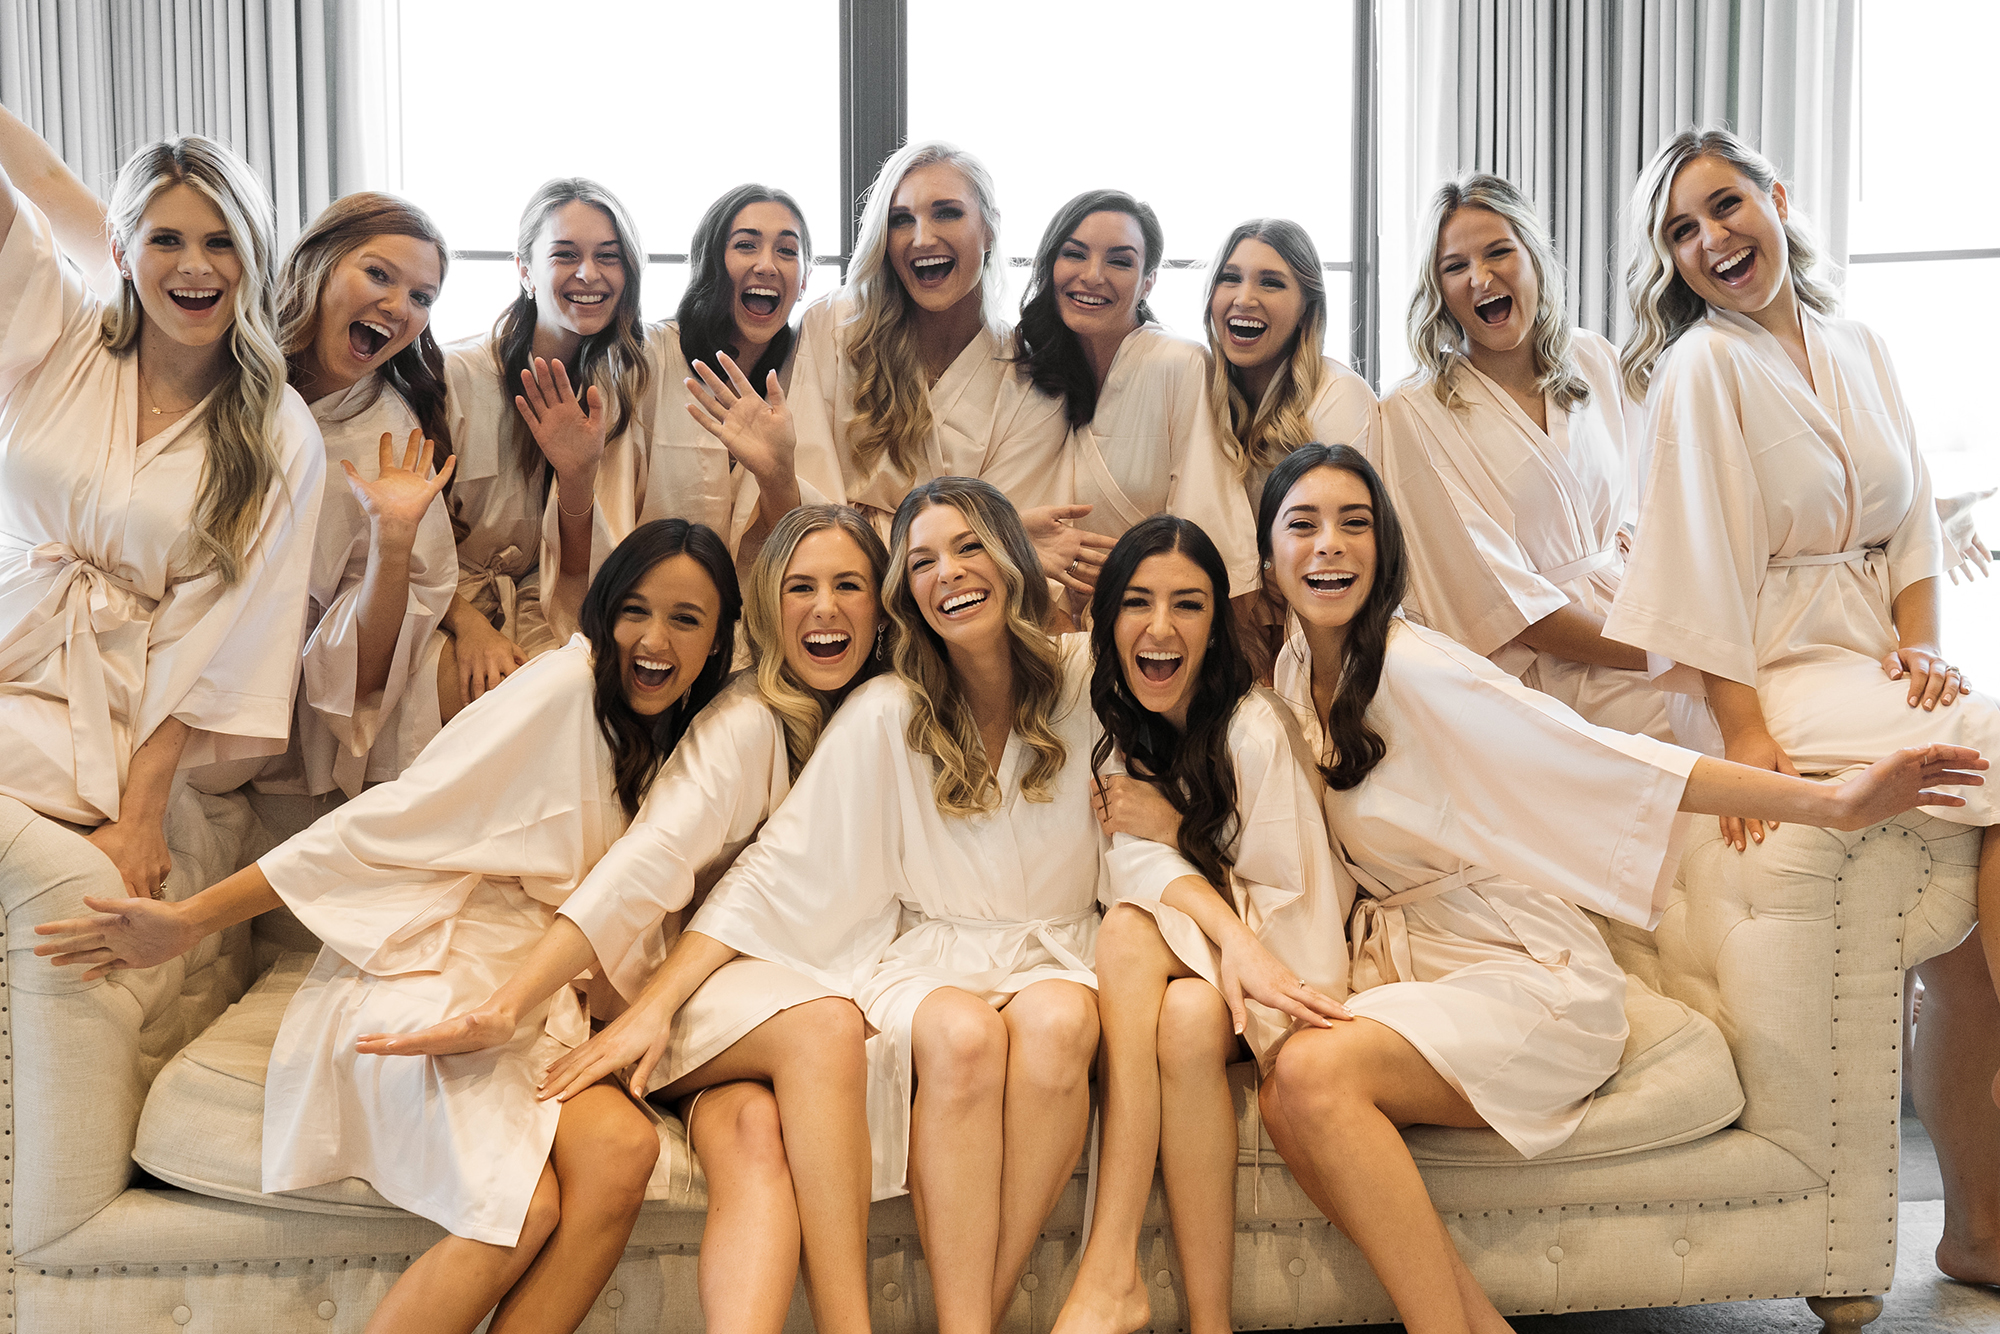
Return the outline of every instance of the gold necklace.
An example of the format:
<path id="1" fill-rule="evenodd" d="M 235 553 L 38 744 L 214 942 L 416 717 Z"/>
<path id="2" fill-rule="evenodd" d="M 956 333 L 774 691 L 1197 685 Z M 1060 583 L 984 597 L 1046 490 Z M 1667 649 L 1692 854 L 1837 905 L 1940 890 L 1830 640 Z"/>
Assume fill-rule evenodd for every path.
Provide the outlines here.
<path id="1" fill-rule="evenodd" d="M 155 404 L 155 396 L 142 371 L 138 378 L 139 389 L 152 416 L 179 416 L 188 411 L 195 404 L 191 403 L 178 408 L 163 409 Z"/>

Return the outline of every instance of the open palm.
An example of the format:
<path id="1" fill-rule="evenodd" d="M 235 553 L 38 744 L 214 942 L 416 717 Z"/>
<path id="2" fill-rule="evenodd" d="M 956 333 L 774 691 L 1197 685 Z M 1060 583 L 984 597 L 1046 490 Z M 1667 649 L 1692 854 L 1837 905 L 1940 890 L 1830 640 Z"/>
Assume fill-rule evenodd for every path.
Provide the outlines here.
<path id="1" fill-rule="evenodd" d="M 774 473 L 789 473 L 794 465 L 796 437 L 793 421 L 775 370 L 768 375 L 765 394 L 760 397 L 736 362 L 724 352 L 716 358 L 729 377 L 727 383 L 702 361 L 692 363 L 697 376 L 684 380 L 692 399 L 687 406 L 691 416 L 723 444 L 734 459 L 755 476 L 766 477 Z"/>

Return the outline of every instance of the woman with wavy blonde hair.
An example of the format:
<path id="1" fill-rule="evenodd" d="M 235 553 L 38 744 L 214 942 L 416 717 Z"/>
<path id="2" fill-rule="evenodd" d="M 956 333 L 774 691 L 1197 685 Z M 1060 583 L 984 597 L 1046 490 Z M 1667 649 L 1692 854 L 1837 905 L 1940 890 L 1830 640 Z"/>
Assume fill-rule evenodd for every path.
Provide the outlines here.
<path id="1" fill-rule="evenodd" d="M 1427 220 L 1425 255 L 1409 310 L 1409 341 L 1420 370 L 1382 403 L 1379 454 L 1383 478 L 1412 537 L 1406 611 L 1599 724 L 1713 750 L 1712 731 L 1698 700 L 1662 692 L 1646 677 L 1644 653 L 1605 638 L 1602 624 L 1618 588 L 1624 558 L 1620 527 L 1629 519 L 1635 491 L 1626 406 L 1612 348 L 1603 338 L 1568 322 L 1562 268 L 1530 202 L 1507 180 L 1476 173 L 1440 187 Z"/>
<path id="2" fill-rule="evenodd" d="M 1843 777 L 1873 754 L 1945 741 L 1993 753 L 2000 744 L 2000 712 L 1941 651 L 1940 577 L 1951 560 L 1908 408 L 1882 339 L 1865 325 L 1833 316 L 1801 218 L 1768 160 L 1726 130 L 1681 133 L 1660 151 L 1634 191 L 1630 281 L 1635 326 L 1624 359 L 1629 382 L 1647 388 L 1647 442 L 1652 458 L 1636 545 L 1605 630 L 1707 694 L 1729 759 L 1778 772 Z M 1962 808 L 1934 814 L 1985 830 L 1978 889 L 1985 955 L 1975 939 L 1918 967 L 1927 995 L 1915 1064 L 1917 1104 L 1933 1131 L 1948 1182 L 1940 1268 L 1965 1282 L 1999 1282 L 2000 1115 L 1986 1094 L 2000 1064 L 2000 1007 L 1990 978 L 2000 975 L 2000 814 L 1990 793 L 1977 790 Z M 1726 821 L 1725 832 L 1739 848 L 1762 839 L 1758 823 Z"/>
<path id="3" fill-rule="evenodd" d="M 231 787 L 286 745 L 300 624 L 324 465 L 317 430 L 303 402 L 287 386 L 268 286 L 275 259 L 270 204 L 248 167 L 221 145 L 195 136 L 163 141 L 137 151 L 121 171 L 107 210 L 11 113 L 0 115 L 0 585 L 0 793 L 4 877 L 86 874 L 99 894 L 163 895 L 172 869 L 167 824 L 202 818 L 177 772 L 232 760 Z M 100 299 L 68 256 L 94 267 L 105 255 L 107 234 L 120 285 L 115 300 Z M 232 867 L 190 865 L 184 856 L 175 889 Z"/>

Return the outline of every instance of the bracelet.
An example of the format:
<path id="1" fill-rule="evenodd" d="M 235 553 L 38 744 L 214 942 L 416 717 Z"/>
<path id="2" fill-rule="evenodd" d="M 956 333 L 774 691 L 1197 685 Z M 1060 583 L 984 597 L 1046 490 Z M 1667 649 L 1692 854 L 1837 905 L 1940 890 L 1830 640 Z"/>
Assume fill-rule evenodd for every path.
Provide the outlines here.
<path id="1" fill-rule="evenodd" d="M 592 506 L 587 506 L 582 510 L 573 513 L 562 506 L 560 489 L 559 485 L 556 490 L 556 505 L 560 516 L 573 518 L 588 516 L 594 506 L 594 497 Z"/>

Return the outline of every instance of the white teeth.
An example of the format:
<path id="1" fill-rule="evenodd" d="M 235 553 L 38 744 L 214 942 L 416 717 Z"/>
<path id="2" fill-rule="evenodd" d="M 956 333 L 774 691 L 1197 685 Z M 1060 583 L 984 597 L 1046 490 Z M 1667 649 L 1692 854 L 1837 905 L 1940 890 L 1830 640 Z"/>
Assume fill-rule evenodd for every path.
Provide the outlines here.
<path id="1" fill-rule="evenodd" d="M 1506 294 L 1497 294 L 1481 299 L 1475 303 L 1475 310 L 1479 309 L 1485 306 L 1504 299 L 1507 299 Z"/>
<path id="2" fill-rule="evenodd" d="M 1313 572 L 1303 576 L 1305 582 L 1315 589 L 1338 590 L 1348 587 L 1355 580 L 1355 575 L 1347 572 Z"/>
<path id="3" fill-rule="evenodd" d="M 1753 247 L 1745 246 L 1714 267 L 1713 272 L 1719 276 L 1740 266 L 1752 253 Z"/>
<path id="4" fill-rule="evenodd" d="M 1181 660 L 1183 655 L 1164 651 L 1138 650 L 1135 655 L 1138 659 L 1177 662 Z"/>
<path id="5" fill-rule="evenodd" d="M 915 259 L 911 261 L 913 268 L 920 268 L 933 267 L 953 262 L 951 256 L 927 256 Z"/>
<path id="6" fill-rule="evenodd" d="M 581 293 L 572 295 L 567 298 L 572 304 L 592 305 L 601 303 L 607 299 L 608 294 L 598 293 Z"/>
<path id="7" fill-rule="evenodd" d="M 984 591 L 968 591 L 946 599 L 942 606 L 942 610 L 946 613 L 950 613 L 964 607 L 983 602 L 988 597 Z"/>
<path id="8" fill-rule="evenodd" d="M 804 638 L 805 643 L 844 643 L 850 640 L 851 636 L 841 632 L 820 631 L 808 633 Z"/>
<path id="9" fill-rule="evenodd" d="M 393 334 L 387 327 L 374 321 L 364 320 L 358 322 L 365 327 L 378 334 L 386 340 L 393 340 Z"/>
<path id="10" fill-rule="evenodd" d="M 1232 317 L 1228 321 L 1228 326 L 1233 330 L 1239 330 L 1250 336 L 1261 334 L 1268 326 L 1263 322 L 1249 319 Z"/>
<path id="11" fill-rule="evenodd" d="M 177 288 L 169 290 L 171 295 L 195 299 L 220 296 L 220 289 L 194 289 Z"/>
<path id="12" fill-rule="evenodd" d="M 757 296 L 764 296 L 776 299 L 781 295 L 776 290 L 764 287 L 753 287 L 746 290 L 746 295 Z"/>
<path id="13" fill-rule="evenodd" d="M 1084 305 L 1095 306 L 1109 305 L 1109 298 L 1080 292 L 1066 293 L 1070 299 Z"/>
<path id="14" fill-rule="evenodd" d="M 634 662 L 636 666 L 652 671 L 672 671 L 671 664 L 648 659 L 635 657 Z"/>

